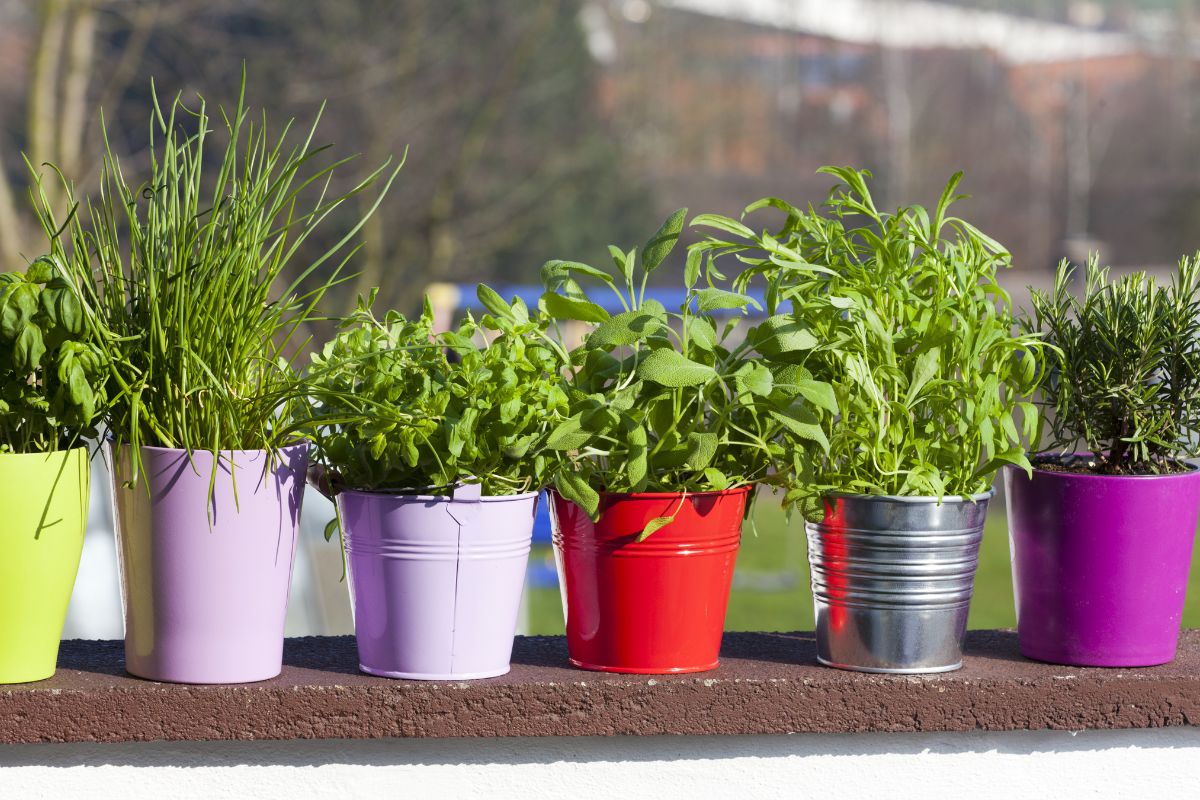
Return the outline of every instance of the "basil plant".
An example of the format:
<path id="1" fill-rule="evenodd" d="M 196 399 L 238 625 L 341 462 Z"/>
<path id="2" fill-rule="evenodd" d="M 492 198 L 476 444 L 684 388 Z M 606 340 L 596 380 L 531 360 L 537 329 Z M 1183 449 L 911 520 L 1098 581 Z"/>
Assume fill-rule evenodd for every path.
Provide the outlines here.
<path id="1" fill-rule="evenodd" d="M 77 289 L 68 281 L 55 258 L 47 255 L 34 261 L 25 273 L 15 271 L 0 273 L 0 453 L 46 453 L 78 445 L 84 437 L 96 437 L 95 420 L 107 401 L 106 386 L 108 368 L 101 349 L 97 345 Z"/>
<path id="2" fill-rule="evenodd" d="M 457 484 L 478 482 L 484 495 L 515 494 L 542 489 L 557 458 L 543 451 L 548 434 L 567 413 L 567 397 L 558 375 L 565 356 L 520 300 L 504 304 L 492 290 L 480 286 L 480 295 L 491 312 L 477 321 L 470 316 L 454 330 L 435 334 L 433 313 L 427 297 L 422 315 L 414 320 L 391 310 L 381 320 L 370 310 L 374 294 L 343 322 L 335 338 L 313 355 L 309 374 L 313 403 L 311 425 L 315 459 L 325 473 L 320 478 L 328 494 L 345 488 L 396 493 L 447 494 Z"/>
<path id="3" fill-rule="evenodd" d="M 1038 411 L 1029 400 L 1043 376 L 1043 344 L 1037 334 L 1016 332 L 1010 298 L 997 282 L 997 272 L 1012 261 L 1005 248 L 964 220 L 948 214 L 961 173 L 950 179 L 932 213 L 917 204 L 886 213 L 877 208 L 868 189 L 869 171 L 827 167 L 822 170 L 840 181 L 819 209 L 799 207 L 771 197 L 748 206 L 746 215 L 771 208 L 785 217 L 774 232 L 760 232 L 735 219 L 708 216 L 695 221 L 711 233 L 696 249 L 708 260 L 738 259 L 740 288 L 762 278 L 768 312 L 806 328 L 821 345 L 807 351 L 803 366 L 817 380 L 832 387 L 834 413 L 819 419 L 827 445 L 813 462 L 792 461 L 787 498 L 815 517 L 822 512 L 821 496 L 833 493 L 918 496 L 969 496 L 989 490 L 996 471 L 1005 463 L 1031 470 L 1025 448 L 1037 435 Z"/>
<path id="4" fill-rule="evenodd" d="M 682 302 L 672 311 L 646 293 L 651 277 L 664 277 L 667 259 L 677 243 L 686 214 L 686 208 L 674 213 L 639 251 L 609 247 L 614 265 L 606 270 L 571 261 L 554 260 L 543 265 L 541 308 L 557 323 L 569 322 L 585 326 L 587 336 L 570 352 L 570 416 L 553 430 L 546 444 L 564 456 L 553 477 L 556 490 L 597 518 L 601 493 L 662 492 L 685 494 L 773 482 L 777 463 L 808 460 L 824 453 L 829 443 L 822 422 L 837 412 L 833 390 L 804 367 L 804 353 L 818 341 L 805 322 L 773 315 L 751 325 L 747 311 L 762 308 L 751 295 L 730 289 L 728 280 L 694 251 L 675 278 L 682 286 Z M 597 301 L 601 292 L 613 295 L 621 310 L 611 314 Z M 672 520 L 672 516 L 654 519 L 640 535 L 643 539 Z"/>

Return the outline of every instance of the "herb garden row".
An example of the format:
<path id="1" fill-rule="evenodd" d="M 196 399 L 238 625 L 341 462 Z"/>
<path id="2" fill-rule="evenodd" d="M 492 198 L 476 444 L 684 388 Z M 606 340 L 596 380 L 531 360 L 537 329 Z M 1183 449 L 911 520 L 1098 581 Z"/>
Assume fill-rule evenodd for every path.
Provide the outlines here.
<path id="1" fill-rule="evenodd" d="M 1200 501 L 1200 473 L 1186 461 L 1200 446 L 1200 264 L 1186 257 L 1168 286 L 1140 274 L 1114 281 L 1094 260 L 1078 271 L 1063 263 L 1052 291 L 1033 293 L 1029 315 L 1017 314 L 995 276 L 1011 260 L 1004 247 L 954 214 L 957 174 L 934 206 L 881 211 L 871 197 L 868 171 L 824 168 L 836 186 L 819 206 L 761 199 L 739 218 L 674 212 L 640 249 L 611 248 L 611 268 L 553 259 L 540 268 L 545 292 L 535 308 L 479 286 L 483 314 L 440 331 L 428 301 L 418 318 L 376 309 L 369 295 L 325 343 L 313 342 L 326 294 L 345 280 L 357 233 L 400 171 L 388 164 L 341 192 L 333 173 L 347 164 L 312 145 L 313 131 L 270 137 L 241 99 L 212 135 L 205 107 L 154 103 L 149 161 L 131 172 L 108 151 L 97 191 L 77 199 L 69 176 L 36 169 L 32 201 L 46 234 L 46 254 L 0 278 L 0 468 L 9 519 L 0 538 L 0 682 L 25 682 L 52 676 L 86 526 L 91 441 L 110 463 L 125 617 L 126 669 L 159 681 L 234 684 L 280 674 L 286 607 L 304 488 L 309 483 L 337 503 L 328 545 L 343 547 L 361 668 L 376 675 L 424 679 L 479 679 L 508 671 L 538 492 L 548 487 L 571 663 L 586 669 L 641 673 L 692 672 L 715 668 L 741 530 L 754 502 L 780 498 L 807 532 L 820 661 L 831 666 L 886 673 L 938 672 L 958 668 L 985 515 L 998 472 L 1005 482 L 1022 653 L 1032 658 L 1071 665 L 1142 666 L 1174 658 Z M 678 309 L 647 298 L 647 287 L 681 280 L 686 299 Z M 70 207 L 52 205 L 42 180 L 61 182 Z M 333 227 L 336 243 L 314 257 L 315 230 Z M 686 225 L 700 236 L 684 253 L 675 250 Z M 615 293 L 622 311 L 609 314 L 596 293 Z"/>

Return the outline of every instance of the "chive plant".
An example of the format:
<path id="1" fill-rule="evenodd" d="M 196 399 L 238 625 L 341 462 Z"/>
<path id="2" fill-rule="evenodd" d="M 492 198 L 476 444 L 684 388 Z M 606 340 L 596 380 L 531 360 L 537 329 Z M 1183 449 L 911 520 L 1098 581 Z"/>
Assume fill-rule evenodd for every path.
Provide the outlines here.
<path id="1" fill-rule="evenodd" d="M 265 116 L 255 118 L 246 104 L 244 74 L 236 108 L 219 112 L 224 143 L 215 138 L 204 99 L 192 110 L 179 96 L 165 109 L 154 93 L 148 177 L 139 182 L 128 177 L 106 138 L 98 198 L 76 206 L 68 180 L 59 174 L 73 205 L 68 218 L 58 220 L 43 191 L 36 192 L 40 221 L 54 244 L 50 257 L 81 289 L 80 302 L 97 326 L 112 404 L 105 421 L 115 446 L 132 445 L 133 484 L 142 470 L 137 447 L 147 445 L 189 450 L 276 449 L 295 439 L 307 416 L 306 386 L 294 366 L 307 342 L 322 296 L 339 281 L 355 248 L 348 246 L 399 172 L 385 164 L 341 194 L 329 191 L 335 171 L 352 159 L 324 159 L 326 147 L 313 144 L 319 113 L 311 128 L 296 137 L 289 122 L 275 138 L 269 135 Z M 330 247 L 313 249 L 312 234 L 346 201 L 380 182 L 381 189 L 364 216 Z"/>

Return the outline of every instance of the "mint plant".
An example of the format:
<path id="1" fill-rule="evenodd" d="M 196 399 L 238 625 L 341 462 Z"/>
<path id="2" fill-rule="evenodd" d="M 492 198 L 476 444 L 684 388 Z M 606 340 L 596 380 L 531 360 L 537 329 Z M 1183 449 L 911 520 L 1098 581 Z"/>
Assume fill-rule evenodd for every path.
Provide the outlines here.
<path id="1" fill-rule="evenodd" d="M 1048 449 L 1061 451 L 1047 456 L 1049 464 L 1062 463 L 1061 456 L 1084 450 L 1088 457 L 1074 467 L 1101 474 L 1154 474 L 1187 469 L 1179 460 L 1200 455 L 1200 260 L 1183 257 L 1168 287 L 1158 286 L 1153 277 L 1141 271 L 1113 281 L 1094 255 L 1087 263 L 1082 297 L 1076 297 L 1070 289 L 1077 271 L 1065 260 L 1059 265 L 1053 290 L 1031 292 L 1032 314 L 1021 319 L 1024 330 L 1043 335 L 1051 348 L 1047 359 L 1048 379 L 1041 388 L 1041 402 L 1048 411 Z"/>
<path id="2" fill-rule="evenodd" d="M 806 460 L 829 445 L 820 421 L 837 411 L 831 387 L 813 378 L 803 365 L 806 354 L 819 343 L 805 322 L 774 317 L 750 327 L 742 317 L 757 301 L 747 294 L 727 288 L 728 280 L 703 260 L 699 252 L 688 257 L 682 276 L 685 298 L 676 312 L 645 296 L 650 276 L 661 268 L 676 245 L 687 211 L 682 209 L 673 214 L 639 251 L 610 247 L 614 267 L 604 270 L 576 262 L 556 260 L 544 264 L 542 309 L 557 321 L 571 320 L 591 325 L 585 340 L 570 353 L 570 417 L 554 430 L 546 444 L 565 456 L 553 477 L 557 491 L 597 518 L 601 493 L 715 491 L 774 480 L 772 469 L 779 461 Z M 599 291 L 613 291 L 624 310 L 611 316 L 581 284 L 580 278 Z M 670 516 L 654 519 L 641 534 L 643 539 L 672 520 Z"/>
<path id="3" fill-rule="evenodd" d="M 320 353 L 313 354 L 310 372 L 316 461 L 324 467 L 330 490 L 350 489 L 399 493 L 447 494 L 458 483 L 478 483 L 487 495 L 505 495 L 537 490 L 545 485 L 557 458 L 542 451 L 548 434 L 566 414 L 567 397 L 558 374 L 566 355 L 545 334 L 545 322 L 533 319 L 520 299 L 505 304 L 491 289 L 481 286 L 478 294 L 490 312 L 477 321 L 470 316 L 455 330 L 435 335 L 433 313 L 427 298 L 422 316 L 411 320 L 393 310 L 380 319 L 370 310 L 375 294 L 364 300 Z"/>
<path id="4" fill-rule="evenodd" d="M 56 259 L 43 256 L 33 261 L 26 272 L 0 272 L 0 453 L 45 453 L 79 445 L 83 438 L 95 437 L 95 419 L 107 401 L 105 386 L 107 375 L 103 352 L 95 342 L 93 328 L 85 317 L 76 288 L 69 283 Z"/>
<path id="5" fill-rule="evenodd" d="M 1011 301 L 996 280 L 997 270 L 1011 263 L 1004 248 L 964 220 L 948 215 L 962 173 L 951 178 L 932 213 L 917 204 L 881 213 L 870 195 L 867 170 L 827 167 L 820 170 L 840 180 L 820 209 L 803 209 L 774 197 L 748 206 L 746 214 L 770 207 L 786 215 L 776 232 L 756 232 L 739 220 L 705 216 L 694 222 L 712 233 L 695 249 L 710 261 L 735 256 L 743 266 L 736 283 L 742 289 L 757 279 L 765 280 L 768 311 L 807 329 L 822 346 L 809 350 L 803 365 L 815 379 L 831 386 L 836 413 L 819 418 L 828 447 L 812 464 L 792 463 L 787 498 L 813 516 L 822 514 L 821 496 L 832 493 L 918 496 L 971 495 L 988 490 L 998 467 L 1008 463 L 1030 470 L 1024 443 L 1035 438 L 1039 413 L 1028 399 L 1040 381 L 1043 345 L 1036 333 L 1015 333 Z"/>

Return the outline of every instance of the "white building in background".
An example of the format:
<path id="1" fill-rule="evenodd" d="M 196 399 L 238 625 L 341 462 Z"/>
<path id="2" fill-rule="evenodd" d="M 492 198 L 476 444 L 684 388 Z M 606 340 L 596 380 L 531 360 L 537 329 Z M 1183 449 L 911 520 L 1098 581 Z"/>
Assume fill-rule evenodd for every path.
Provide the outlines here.
<path id="1" fill-rule="evenodd" d="M 1139 50 L 1139 45 L 1130 34 L 1095 30 L 1084 26 L 1052 22 L 996 11 L 963 8 L 941 3 L 892 0 L 659 0 L 658 6 L 777 29 L 803 33 L 851 43 L 905 49 L 988 49 L 1010 63 L 1068 61 L 1125 54 Z"/>

